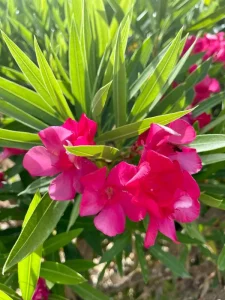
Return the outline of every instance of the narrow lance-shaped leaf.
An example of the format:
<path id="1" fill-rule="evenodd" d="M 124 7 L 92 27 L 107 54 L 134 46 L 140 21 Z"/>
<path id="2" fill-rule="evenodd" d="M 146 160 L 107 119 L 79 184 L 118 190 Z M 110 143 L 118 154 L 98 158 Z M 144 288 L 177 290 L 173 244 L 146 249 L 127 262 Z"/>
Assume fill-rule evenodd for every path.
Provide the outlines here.
<path id="1" fill-rule="evenodd" d="M 100 116 L 105 105 L 107 98 L 108 92 L 111 86 L 112 82 L 109 82 L 108 84 L 104 86 L 100 89 L 98 91 L 95 95 L 92 102 L 92 113 L 95 120 L 96 120 L 98 116 Z"/>
<path id="2" fill-rule="evenodd" d="M 75 98 L 76 110 L 76 114 L 78 118 L 82 112 L 88 113 L 89 108 L 86 104 L 89 102 L 88 97 L 90 97 L 90 93 L 88 89 L 90 85 L 89 86 L 89 82 L 87 88 L 87 71 L 86 69 L 82 46 L 79 38 L 79 34 L 75 23 L 73 19 L 72 21 L 70 33 L 69 50 L 69 67 L 70 73 L 71 87 L 72 93 Z"/>
<path id="3" fill-rule="evenodd" d="M 38 131 L 39 131 L 47 127 L 47 126 L 48 125 L 41 121 L 24 111 L 9 103 L 8 103 L 4 100 L 0 100 L 0 112 L 1 112 L 6 115 L 11 117 L 23 124 Z"/>
<path id="4" fill-rule="evenodd" d="M 40 245 L 45 241 L 55 227 L 60 218 L 63 214 L 69 202 L 67 201 L 59 202 L 61 201 L 52 201 L 47 194 L 41 199 L 41 201 L 36 208 L 31 217 L 28 221 L 10 252 L 6 262 L 3 268 L 3 273 L 33 252 Z"/>
<path id="5" fill-rule="evenodd" d="M 224 271 L 225 269 L 225 245 L 224 245 L 222 250 L 219 255 L 217 263 L 219 270 Z"/>
<path id="6" fill-rule="evenodd" d="M 65 147 L 68 152 L 77 156 L 86 157 L 92 157 L 98 159 L 112 160 L 113 159 L 118 155 L 119 151 L 118 149 L 113 147 L 101 145 L 94 145 L 92 146 L 69 146 Z"/>
<path id="7" fill-rule="evenodd" d="M 74 230 L 70 230 L 72 231 L 62 233 L 50 238 L 51 239 L 46 240 L 44 244 L 43 245 L 43 254 L 46 255 L 47 255 L 56 251 L 63 247 L 71 242 L 71 240 L 77 237 L 82 231 L 82 229 L 76 229 Z"/>
<path id="8" fill-rule="evenodd" d="M 190 277 L 190 276 L 187 271 L 186 271 L 184 266 L 176 257 L 171 254 L 167 252 L 164 252 L 159 245 L 154 245 L 156 246 L 150 247 L 149 251 L 154 257 L 158 259 L 165 265 L 173 272 L 175 276 L 180 276 L 178 277 L 186 278 Z"/>
<path id="9" fill-rule="evenodd" d="M 24 300 L 29 300 L 31 299 L 33 294 L 39 277 L 41 261 L 42 251 L 42 245 L 40 245 L 35 251 L 18 263 L 18 276 L 20 289 Z M 29 207 L 24 220 L 23 224 L 23 228 L 25 227 L 28 221 L 32 215 L 37 206 L 40 202 L 41 200 L 41 196 L 39 192 L 37 192 L 34 197 Z"/>
<path id="10" fill-rule="evenodd" d="M 210 134 L 206 135 L 198 135 L 195 140 L 190 145 L 190 147 L 194 148 L 198 151 L 196 152 L 204 152 L 213 150 L 223 148 L 225 147 L 225 135 L 221 134 Z"/>
<path id="11" fill-rule="evenodd" d="M 123 125 L 126 124 L 127 112 L 126 114 L 127 104 L 127 88 L 126 75 L 125 60 L 124 53 L 122 48 L 121 37 L 120 31 L 119 30 L 116 45 L 115 58 L 113 68 L 113 100 L 114 114 L 116 126 L 118 127 Z"/>
<path id="12" fill-rule="evenodd" d="M 211 14 L 202 19 L 201 19 L 194 24 L 186 30 L 191 31 L 196 31 L 205 28 L 213 26 L 216 23 L 221 20 L 225 18 L 225 6 L 221 7 Z"/>
<path id="13" fill-rule="evenodd" d="M 185 110 L 187 111 L 183 111 L 155 117 L 144 119 L 143 121 L 139 121 L 134 123 L 128 124 L 124 126 L 120 127 L 108 132 L 104 133 L 95 139 L 99 143 L 118 140 L 123 139 L 125 139 L 137 136 L 147 130 L 152 123 L 157 123 L 162 125 L 166 125 L 175 120 L 187 114 L 193 110 Z"/>
<path id="14" fill-rule="evenodd" d="M 29 149 L 34 146 L 40 145 L 41 143 L 39 136 L 36 134 L 26 132 L 14 131 L 3 129 L 0 128 L 0 146 L 3 147 L 7 147 L 23 149 Z"/>
<path id="15" fill-rule="evenodd" d="M 42 262 L 40 276 L 54 283 L 63 284 L 69 285 L 68 284 L 74 285 L 82 283 L 86 281 L 87 280 L 78 273 L 72 269 L 65 265 L 57 262 L 47 262 L 47 261 L 43 263 Z"/>
<path id="16" fill-rule="evenodd" d="M 35 89 L 40 95 L 49 107 L 49 111 L 54 111 L 54 109 L 52 109 L 53 103 L 48 91 L 46 88 L 44 83 L 39 69 L 38 68 L 24 53 L 7 35 L 2 32 L 3 38 L 7 45 L 10 51 L 17 63 L 20 68 L 28 80 L 33 86 Z"/>
<path id="17" fill-rule="evenodd" d="M 36 39 L 35 40 L 35 49 L 38 62 L 40 69 L 46 88 L 49 92 L 50 96 L 52 99 L 52 101 L 56 107 L 57 111 L 59 112 L 63 119 L 67 119 L 68 117 L 73 118 L 73 115 L 63 94 L 61 88 L 56 79 L 42 52 L 41 51 Z"/>
<path id="18" fill-rule="evenodd" d="M 169 77 L 178 59 L 179 45 L 182 33 L 181 29 L 173 41 L 171 45 L 157 66 L 155 70 L 151 76 L 148 82 L 145 86 L 143 90 L 140 94 L 132 107 L 130 119 L 133 121 L 140 120 L 148 111 L 151 104 L 160 92 L 160 91 L 165 84 Z"/>
<path id="19" fill-rule="evenodd" d="M 70 286 L 70 287 L 75 293 L 81 297 L 81 299 L 90 300 L 110 300 L 110 298 L 102 293 L 99 289 L 96 289 L 89 284 L 85 282 L 86 283 L 84 283 L 77 285 Z"/>

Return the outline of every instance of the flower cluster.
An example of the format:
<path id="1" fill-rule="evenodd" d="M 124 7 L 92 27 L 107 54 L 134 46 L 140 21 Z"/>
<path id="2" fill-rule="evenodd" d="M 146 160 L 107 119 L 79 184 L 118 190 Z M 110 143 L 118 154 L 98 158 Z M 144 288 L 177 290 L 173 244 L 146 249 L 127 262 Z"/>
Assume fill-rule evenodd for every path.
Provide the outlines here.
<path id="1" fill-rule="evenodd" d="M 214 62 L 220 62 L 225 64 L 225 36 L 224 32 L 220 32 L 216 34 L 211 34 L 207 33 L 202 37 L 198 38 L 195 36 L 190 36 L 187 40 L 182 53 L 183 56 L 190 47 L 191 47 L 194 42 L 196 42 L 192 51 L 194 55 L 195 54 L 200 53 L 204 53 L 203 58 L 201 59 L 206 60 L 211 57 L 212 57 Z"/>
<path id="2" fill-rule="evenodd" d="M 135 222 L 142 221 L 148 214 L 150 221 L 145 240 L 145 246 L 148 247 L 154 244 L 158 230 L 177 243 L 174 221 L 183 222 L 191 222 L 198 217 L 200 206 L 198 200 L 200 194 L 199 187 L 191 175 L 201 170 L 201 161 L 195 149 L 186 146 L 194 140 L 196 135 L 192 126 L 183 120 L 176 120 L 167 127 L 152 123 L 148 131 L 139 136 L 136 145 L 141 148 L 138 166 L 122 161 L 109 170 L 105 167 L 99 169 L 95 164 L 86 158 L 80 157 L 67 153 L 64 146 L 69 145 L 93 145 L 97 126 L 95 122 L 89 119 L 83 114 L 79 122 L 69 119 L 61 126 L 55 126 L 42 130 L 39 134 L 44 146 L 34 147 L 26 153 L 23 163 L 24 167 L 34 176 L 52 176 L 57 175 L 50 185 L 49 190 L 50 197 L 54 200 L 72 200 L 77 192 L 82 194 L 80 209 L 80 216 L 94 216 L 94 223 L 97 229 L 109 236 L 114 236 L 121 233 L 125 230 L 126 217 Z"/>
<path id="3" fill-rule="evenodd" d="M 35 291 L 33 295 L 32 300 L 48 300 L 48 297 L 50 293 L 46 285 L 46 283 L 44 279 L 43 278 L 39 278 L 38 281 Z"/>
<path id="4" fill-rule="evenodd" d="M 212 56 L 213 62 L 219 62 L 225 64 L 225 41 L 224 32 L 220 32 L 216 34 L 206 34 L 202 37 L 198 38 L 195 36 L 190 36 L 187 40 L 182 53 L 183 56 L 186 52 L 192 45 L 195 42 L 192 52 L 193 54 L 202 53 L 204 54 L 202 58 L 203 62 Z M 208 98 L 214 93 L 217 93 L 221 90 L 219 82 L 215 78 L 211 78 L 208 74 L 206 77 L 194 87 L 195 92 L 195 96 L 190 107 L 193 107 Z M 192 124 L 196 121 L 198 121 L 200 129 L 210 123 L 211 119 L 211 115 L 206 113 L 202 113 L 202 114 L 195 118 L 194 119 L 190 113 L 185 119 Z M 197 65 L 192 65 L 189 69 L 189 74 L 196 70 Z"/>

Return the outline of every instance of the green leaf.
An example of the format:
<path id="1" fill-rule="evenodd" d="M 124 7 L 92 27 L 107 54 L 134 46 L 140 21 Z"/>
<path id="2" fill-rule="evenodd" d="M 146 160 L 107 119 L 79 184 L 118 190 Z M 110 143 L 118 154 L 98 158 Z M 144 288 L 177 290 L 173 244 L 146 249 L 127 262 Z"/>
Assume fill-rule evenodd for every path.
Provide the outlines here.
<path id="1" fill-rule="evenodd" d="M 23 149 L 29 149 L 34 146 L 40 145 L 41 143 L 39 136 L 36 134 L 25 132 L 14 131 L 3 129 L 0 128 L 0 146 L 3 147 L 9 147 Z"/>
<path id="2" fill-rule="evenodd" d="M 40 69 L 41 73 L 45 86 L 48 91 L 53 103 L 54 106 L 55 104 L 56 109 L 62 117 L 63 119 L 67 119 L 68 117 L 73 118 L 73 115 L 63 94 L 61 88 L 52 71 L 38 44 L 37 40 L 35 38 L 34 42 L 37 59 Z"/>
<path id="3" fill-rule="evenodd" d="M 225 184 L 217 184 L 219 183 L 213 184 L 208 183 L 202 184 L 204 183 L 199 183 L 200 188 L 202 192 L 210 193 L 215 194 L 221 195 L 225 195 Z"/>
<path id="4" fill-rule="evenodd" d="M 15 293 L 14 290 L 7 286 L 1 283 L 0 284 L 0 292 L 4 293 L 2 292 L 4 292 L 11 297 L 10 299 L 12 298 L 14 300 L 21 300 L 21 299 L 18 294 Z M 2 300 L 8 300 L 7 298 L 3 299 L 5 298 L 0 298 Z M 1 297 L 1 293 L 0 295 Z"/>
<path id="5" fill-rule="evenodd" d="M 156 123 L 162 125 L 166 125 L 171 122 L 185 115 L 190 112 L 191 112 L 191 110 L 188 110 L 184 111 L 173 113 L 167 115 L 159 116 L 154 117 L 145 119 L 142 121 L 140 121 L 126 125 L 104 133 L 95 139 L 99 143 L 117 140 L 121 139 L 125 139 L 137 136 L 147 130 L 152 123 Z"/>
<path id="6" fill-rule="evenodd" d="M 81 195 L 78 195 L 75 200 L 73 204 L 73 207 L 71 212 L 70 217 L 68 224 L 67 231 L 68 232 L 72 226 L 73 226 L 77 219 L 79 215 L 79 211 L 81 199 Z"/>
<path id="7" fill-rule="evenodd" d="M 22 110 L 17 108 L 17 107 L 8 103 L 4 100 L 0 100 L 0 112 L 6 115 L 11 117 L 25 125 L 38 131 L 39 131 L 46 128 L 48 125 L 44 123 L 25 111 Z"/>
<path id="8" fill-rule="evenodd" d="M 86 282 L 78 285 L 72 286 L 70 286 L 70 287 L 75 293 L 81 297 L 81 299 L 90 300 L 110 300 L 110 298 L 102 293 L 101 291 L 96 289 L 87 283 Z"/>
<path id="9" fill-rule="evenodd" d="M 28 256 L 18 263 L 18 279 L 21 292 L 24 300 L 29 300 L 31 299 L 33 294 L 39 277 L 41 261 L 42 253 L 42 245 L 41 245 L 33 252 Z M 24 228 L 41 200 L 41 196 L 39 192 L 37 192 L 34 197 L 29 207 L 23 222 L 23 228 Z"/>
<path id="10" fill-rule="evenodd" d="M 207 132 L 214 128 L 221 123 L 225 121 L 225 114 L 221 114 L 223 115 L 219 116 L 212 121 L 201 129 L 200 133 L 202 134 Z"/>
<path id="11" fill-rule="evenodd" d="M 74 285 L 82 283 L 87 280 L 80 275 L 80 274 L 68 267 L 63 264 L 61 264 L 57 262 L 43 262 L 41 266 L 41 269 L 40 276 L 51 282 L 59 284 L 63 284 L 70 285 L 68 284 Z"/>
<path id="12" fill-rule="evenodd" d="M 0 290 L 0 299 L 3 300 L 14 300 L 12 298 L 7 295 L 7 294 Z"/>
<path id="13" fill-rule="evenodd" d="M 101 145 L 94 145 L 92 146 L 69 146 L 65 147 L 68 152 L 77 156 L 86 157 L 91 157 L 99 159 L 111 160 L 115 158 L 118 155 L 119 151 L 118 149 L 113 147 Z"/>
<path id="14" fill-rule="evenodd" d="M 87 72 L 84 55 L 83 54 L 83 49 L 79 37 L 78 29 L 76 27 L 74 20 L 72 20 L 71 28 L 70 32 L 69 51 L 69 67 L 70 71 L 71 89 L 76 101 L 76 110 L 78 118 L 82 112 L 88 113 L 86 112 L 90 109 L 87 105 L 89 102 L 90 92 L 87 87 L 91 87 L 87 81 Z"/>
<path id="15" fill-rule="evenodd" d="M 110 82 L 104 86 L 100 89 L 98 91 L 94 97 L 92 103 L 92 113 L 95 120 L 100 116 L 105 105 L 107 98 L 108 92 L 111 86 L 111 83 L 113 82 Z"/>
<path id="16" fill-rule="evenodd" d="M 112 261 L 114 257 L 124 250 L 124 249 L 130 242 L 130 234 L 126 232 L 127 233 L 125 233 L 121 235 L 116 238 L 115 237 L 114 243 L 111 249 L 105 252 L 104 253 L 101 259 L 100 263 L 111 261 Z"/>
<path id="17" fill-rule="evenodd" d="M 97 40 L 97 45 L 98 57 L 101 58 L 109 41 L 109 29 L 107 17 L 106 12 L 106 10 L 104 6 L 104 1 L 102 0 L 97 0 L 99 1 L 94 1 L 88 2 L 88 5 L 92 5 L 93 9 L 93 13 L 95 28 Z"/>
<path id="18" fill-rule="evenodd" d="M 122 47 L 120 31 L 119 30 L 118 35 L 117 41 L 116 43 L 115 58 L 113 66 L 113 102 L 115 121 L 117 127 L 121 126 L 125 124 L 126 124 L 127 114 L 126 112 L 127 108 L 127 94 L 126 75 L 125 60 L 124 53 Z"/>
<path id="19" fill-rule="evenodd" d="M 33 113 L 31 114 L 35 116 L 41 118 L 43 114 L 42 120 L 48 122 L 53 125 L 58 125 L 59 121 L 57 117 L 55 117 L 55 111 L 47 105 L 45 101 L 35 92 L 31 90 L 4 78 L 0 77 L 0 96 L 5 100 L 11 104 L 16 106 L 21 109 L 27 112 Z"/>
<path id="20" fill-rule="evenodd" d="M 172 271 L 175 276 L 185 278 L 189 278 L 190 276 L 186 270 L 185 269 L 184 265 L 174 256 L 168 252 L 164 252 L 160 246 L 159 245 L 155 245 L 149 249 L 149 251 L 155 258 L 159 260 Z"/>
<path id="21" fill-rule="evenodd" d="M 38 190 L 42 193 L 47 191 L 49 185 L 52 180 L 52 178 L 44 177 L 42 177 L 35 180 L 29 185 L 28 185 L 24 191 L 20 192 L 19 196 L 25 194 L 33 194 Z"/>
<path id="22" fill-rule="evenodd" d="M 203 165 L 207 165 L 219 162 L 225 161 L 225 153 L 216 153 L 214 154 L 202 155 L 201 158 Z"/>
<path id="23" fill-rule="evenodd" d="M 214 207 L 219 208 L 223 201 L 224 200 L 218 199 L 217 199 L 211 196 L 204 193 L 201 193 L 200 197 L 200 201 L 207 205 L 211 207 Z"/>
<path id="24" fill-rule="evenodd" d="M 118 34 L 119 34 L 120 31 L 121 41 L 121 52 L 124 53 L 125 53 L 127 43 L 129 34 L 131 21 L 132 15 L 132 8 L 129 12 L 123 19 L 118 30 Z M 118 35 L 117 36 L 117 39 L 112 41 L 112 51 L 109 59 L 108 64 L 106 68 L 103 81 L 103 85 L 105 85 L 111 81 L 113 76 L 113 67 L 115 59 L 116 45 L 117 44 L 116 42 L 118 38 Z"/>
<path id="25" fill-rule="evenodd" d="M 180 30 L 176 37 L 173 41 L 171 45 L 168 49 L 165 54 L 156 67 L 148 82 L 136 100 L 132 108 L 131 113 L 130 119 L 134 121 L 139 120 L 147 113 L 151 104 L 160 92 L 160 91 L 165 84 L 169 77 L 177 61 L 178 57 L 180 40 L 181 40 L 182 30 Z"/>
<path id="26" fill-rule="evenodd" d="M 205 18 L 201 19 L 197 22 L 191 26 L 186 30 L 191 31 L 197 31 L 203 29 L 205 29 L 212 26 L 221 20 L 225 18 L 225 6 L 216 9 L 216 11 L 211 14 L 206 16 Z"/>
<path id="27" fill-rule="evenodd" d="M 144 281 L 147 284 L 149 280 L 149 276 L 148 265 L 146 260 L 145 255 L 143 248 L 143 240 L 141 236 L 137 234 L 135 236 L 135 243 L 138 259 L 141 269 Z"/>
<path id="28" fill-rule="evenodd" d="M 59 202 L 61 201 L 52 201 L 47 194 L 42 197 L 41 201 L 33 213 L 31 218 L 28 221 L 10 252 L 6 262 L 3 268 L 3 273 L 33 252 L 40 245 L 44 242 L 51 233 L 55 227 L 59 220 L 63 214 L 69 202 L 67 201 Z"/>
<path id="29" fill-rule="evenodd" d="M 81 272 L 86 271 L 94 267 L 95 265 L 97 265 L 90 260 L 80 259 L 77 259 L 73 260 L 66 260 L 66 262 L 64 264 L 72 269 L 76 270 L 77 272 Z"/>
<path id="30" fill-rule="evenodd" d="M 69 299 L 55 294 L 51 294 L 48 296 L 48 300 L 69 300 Z"/>
<path id="31" fill-rule="evenodd" d="M 20 68 L 30 83 L 32 84 L 35 89 L 40 95 L 49 107 L 49 111 L 52 111 L 52 107 L 53 103 L 51 98 L 46 88 L 44 83 L 39 69 L 38 68 L 24 53 L 7 35 L 2 32 L 3 38 L 7 45 L 10 51 L 17 63 Z"/>
<path id="32" fill-rule="evenodd" d="M 223 93 L 216 94 L 207 99 L 206 99 L 198 104 L 198 106 L 194 109 L 192 113 L 193 117 L 196 117 L 205 112 L 206 112 L 212 108 L 219 104 L 224 100 L 225 96 L 225 92 L 221 92 Z"/>
<path id="33" fill-rule="evenodd" d="M 219 134 L 210 134 L 206 135 L 198 135 L 195 140 L 195 141 L 190 144 L 190 147 L 194 148 L 198 151 L 196 152 L 204 152 L 222 148 L 225 147 L 225 135 Z"/>
<path id="34" fill-rule="evenodd" d="M 225 269 L 225 245 L 224 245 L 222 250 L 219 255 L 217 263 L 219 270 L 224 271 Z"/>
<path id="35" fill-rule="evenodd" d="M 132 56 L 128 65 L 127 74 L 129 74 L 129 86 L 137 79 L 138 75 L 145 67 L 148 61 L 151 54 L 152 49 L 153 45 L 152 38 L 151 36 L 145 39 L 139 48 L 139 49 L 136 50 Z"/>
<path id="36" fill-rule="evenodd" d="M 182 224 L 182 225 L 185 229 L 188 235 L 193 239 L 199 240 L 201 243 L 205 243 L 205 239 L 201 233 L 199 231 L 196 223 L 192 222 L 194 223 L 190 223 Z"/>
<path id="37" fill-rule="evenodd" d="M 45 241 L 43 245 L 43 255 L 45 256 L 58 250 L 71 242 L 71 240 L 79 236 L 83 229 L 77 229 L 66 232 L 65 232 L 57 235 Z"/>
<path id="38" fill-rule="evenodd" d="M 33 43 L 33 39 L 32 34 L 24 25 L 14 18 L 12 18 L 8 16 L 8 18 L 10 22 L 17 31 L 17 34 L 21 35 L 21 37 L 26 41 L 27 45 L 28 43 L 31 47 Z"/>

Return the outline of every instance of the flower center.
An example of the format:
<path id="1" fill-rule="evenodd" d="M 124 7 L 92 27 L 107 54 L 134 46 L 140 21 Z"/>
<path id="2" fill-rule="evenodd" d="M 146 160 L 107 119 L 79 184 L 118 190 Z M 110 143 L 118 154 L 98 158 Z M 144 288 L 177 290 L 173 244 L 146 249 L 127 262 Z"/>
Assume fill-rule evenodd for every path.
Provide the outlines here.
<path id="1" fill-rule="evenodd" d="M 111 200 L 112 197 L 114 193 L 114 191 L 112 187 L 107 187 L 109 188 L 106 188 L 105 192 L 109 200 Z"/>

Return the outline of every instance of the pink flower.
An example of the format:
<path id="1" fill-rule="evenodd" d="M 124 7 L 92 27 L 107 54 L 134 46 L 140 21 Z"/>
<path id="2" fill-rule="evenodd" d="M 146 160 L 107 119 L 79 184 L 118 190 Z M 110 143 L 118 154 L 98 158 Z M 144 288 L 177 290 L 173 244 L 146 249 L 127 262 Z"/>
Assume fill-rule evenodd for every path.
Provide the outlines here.
<path id="1" fill-rule="evenodd" d="M 199 215 L 200 206 L 198 200 L 200 193 L 198 185 L 192 177 L 187 171 L 181 169 L 177 161 L 173 161 L 167 157 L 152 150 L 148 150 L 139 164 L 137 172 L 132 179 L 128 181 L 126 186 L 128 191 L 134 195 L 132 201 L 134 202 L 148 213 L 150 217 L 150 222 L 147 231 L 144 244 L 147 248 L 154 245 L 158 230 L 175 242 L 177 242 L 174 220 L 185 223 L 194 221 Z"/>
<path id="2" fill-rule="evenodd" d="M 135 174 L 137 170 L 136 166 L 128 164 L 125 162 L 121 162 L 111 170 L 108 176 L 106 167 L 100 169 L 94 172 L 89 174 L 82 178 L 82 183 L 84 187 L 80 208 L 80 216 L 98 215 L 94 219 L 94 223 L 97 229 L 109 236 L 114 236 L 123 232 L 125 228 L 125 222 L 126 216 L 131 220 L 136 222 L 143 219 L 145 211 L 140 207 L 131 203 L 132 195 L 126 191 L 125 186 L 129 179 L 131 179 Z"/>
<path id="3" fill-rule="evenodd" d="M 38 281 L 35 291 L 33 295 L 32 300 L 48 300 L 48 299 L 50 292 L 47 287 L 46 284 L 45 280 L 43 278 L 39 278 Z"/>
<path id="4" fill-rule="evenodd" d="M 208 98 L 209 98 L 212 93 L 217 93 L 221 90 L 219 82 L 215 78 L 211 78 L 207 75 L 203 80 L 196 85 L 194 89 L 195 91 L 195 97 L 192 104 L 194 106 L 200 102 Z"/>
<path id="5" fill-rule="evenodd" d="M 146 153 L 151 149 L 165 156 L 170 158 L 171 160 L 179 162 L 182 169 L 192 174 L 196 173 L 201 170 L 202 167 L 201 160 L 197 153 L 195 149 L 183 145 L 191 143 L 195 139 L 196 135 L 194 128 L 187 122 L 183 120 L 179 119 L 169 124 L 169 126 L 167 127 L 156 124 L 152 124 L 149 129 L 150 130 L 139 136 L 139 144 L 145 145 L 142 156 L 141 161 L 144 161 Z"/>
<path id="6" fill-rule="evenodd" d="M 54 200 L 72 200 L 77 192 L 82 192 L 82 186 L 80 182 L 81 177 L 97 169 L 96 165 L 92 162 L 85 158 L 75 156 L 67 153 L 64 147 L 66 145 L 79 145 L 80 141 L 82 145 L 85 140 L 92 142 L 89 132 L 92 129 L 87 128 L 86 133 L 82 136 L 80 131 L 73 131 L 63 128 L 69 123 L 75 125 L 71 120 L 67 120 L 63 126 L 53 126 L 39 132 L 39 136 L 45 146 L 38 146 L 34 147 L 27 152 L 24 158 L 23 163 L 24 168 L 33 176 L 53 176 L 59 174 L 51 183 L 49 189 L 49 195 Z M 81 121 L 78 122 L 78 128 Z M 82 119 L 86 118 L 86 116 Z"/>
<path id="7" fill-rule="evenodd" d="M 197 121 L 199 125 L 200 130 L 201 129 L 207 125 L 211 122 L 211 115 L 206 113 L 203 113 L 201 114 L 195 118 L 192 118 L 192 124 Z"/>
<path id="8" fill-rule="evenodd" d="M 3 183 L 5 178 L 4 177 L 4 173 L 2 172 L 0 172 L 0 188 L 3 188 Z"/>
<path id="9" fill-rule="evenodd" d="M 8 148 L 4 147 L 3 150 L 2 154 L 1 152 L 0 155 L 0 161 L 10 157 L 14 155 L 20 155 L 26 153 L 26 150 L 14 148 Z"/>
<path id="10" fill-rule="evenodd" d="M 71 131 L 73 133 L 71 137 L 70 138 L 72 145 L 91 145 L 95 144 L 94 139 L 97 129 L 97 123 L 92 120 L 88 119 L 85 114 L 82 114 L 80 119 L 78 123 L 77 121 L 70 119 L 65 120 L 67 121 L 61 126 Z"/>

